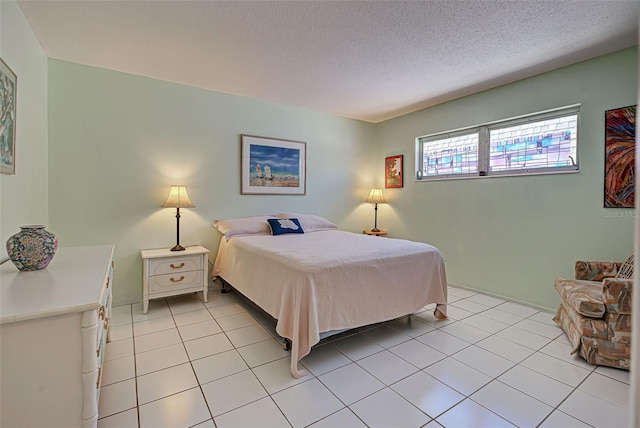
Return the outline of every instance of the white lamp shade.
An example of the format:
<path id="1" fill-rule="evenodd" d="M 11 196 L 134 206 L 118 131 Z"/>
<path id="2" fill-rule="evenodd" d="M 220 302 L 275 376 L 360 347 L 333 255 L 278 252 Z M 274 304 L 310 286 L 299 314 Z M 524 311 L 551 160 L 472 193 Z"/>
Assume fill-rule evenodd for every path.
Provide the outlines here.
<path id="1" fill-rule="evenodd" d="M 368 197 L 365 202 L 372 203 L 386 203 L 386 201 L 383 195 L 382 190 L 381 188 L 372 188 Z"/>
<path id="2" fill-rule="evenodd" d="M 178 185 L 171 185 L 170 191 L 168 196 L 165 202 L 160 206 L 166 208 L 194 208 L 195 206 L 191 201 L 188 195 L 187 191 L 186 186 Z"/>

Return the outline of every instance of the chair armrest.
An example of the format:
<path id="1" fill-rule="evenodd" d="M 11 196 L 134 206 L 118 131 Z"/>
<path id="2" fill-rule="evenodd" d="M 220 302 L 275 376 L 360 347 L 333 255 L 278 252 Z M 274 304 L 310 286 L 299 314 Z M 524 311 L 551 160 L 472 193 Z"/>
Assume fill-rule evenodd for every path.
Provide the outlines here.
<path id="1" fill-rule="evenodd" d="M 597 281 L 601 281 L 606 278 L 611 278 L 615 277 L 622 263 L 618 262 L 588 261 L 576 261 L 575 266 L 575 279 L 582 280 Z"/>
<path id="2" fill-rule="evenodd" d="M 602 283 L 603 299 L 607 312 L 626 314 L 631 314 L 632 306 L 632 297 L 633 279 L 605 278 Z"/>

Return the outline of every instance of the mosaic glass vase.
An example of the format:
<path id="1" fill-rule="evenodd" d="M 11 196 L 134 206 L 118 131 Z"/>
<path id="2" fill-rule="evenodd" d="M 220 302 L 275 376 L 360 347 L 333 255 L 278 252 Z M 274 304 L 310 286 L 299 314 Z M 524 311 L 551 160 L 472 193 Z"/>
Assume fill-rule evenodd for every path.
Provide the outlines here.
<path id="1" fill-rule="evenodd" d="M 6 245 L 6 249 L 9 256 L 14 265 L 21 271 L 33 271 L 45 269 L 54 257 L 58 244 L 58 239 L 54 234 L 46 230 L 44 225 L 27 225 L 20 227 L 21 231 L 15 234 L 8 239 Z"/>

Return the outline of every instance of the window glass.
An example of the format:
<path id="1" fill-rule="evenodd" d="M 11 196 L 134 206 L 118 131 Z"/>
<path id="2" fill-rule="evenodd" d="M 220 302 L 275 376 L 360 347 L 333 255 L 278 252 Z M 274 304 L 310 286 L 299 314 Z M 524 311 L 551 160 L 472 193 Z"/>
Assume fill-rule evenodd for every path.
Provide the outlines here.
<path id="1" fill-rule="evenodd" d="M 515 174 L 519 175 L 578 171 L 578 135 L 579 105 L 572 106 L 486 124 L 475 127 L 424 136 L 416 138 L 417 180 L 504 175 Z"/>
<path id="2" fill-rule="evenodd" d="M 478 152 L 479 136 L 477 132 L 423 142 L 423 174 L 426 176 L 441 176 L 463 174 L 474 174 L 478 172 Z"/>
<path id="3" fill-rule="evenodd" d="M 576 164 L 577 140 L 577 115 L 573 115 L 528 123 L 490 130 L 490 143 L 489 166 L 491 172 L 500 171 L 509 171 L 572 166 Z"/>

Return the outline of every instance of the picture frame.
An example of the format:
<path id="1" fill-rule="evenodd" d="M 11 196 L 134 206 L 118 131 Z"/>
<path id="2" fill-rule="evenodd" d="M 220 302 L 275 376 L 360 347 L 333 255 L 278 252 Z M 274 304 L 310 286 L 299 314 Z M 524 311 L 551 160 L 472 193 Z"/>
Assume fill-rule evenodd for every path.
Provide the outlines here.
<path id="1" fill-rule="evenodd" d="M 17 91 L 17 76 L 4 61 L 0 57 L 0 173 L 14 175 L 15 171 L 16 135 L 16 113 Z"/>
<path id="2" fill-rule="evenodd" d="M 390 156 L 385 158 L 385 188 L 403 188 L 403 155 L 397 155 L 395 156 Z"/>
<path id="3" fill-rule="evenodd" d="M 241 139 L 241 194 L 252 195 L 306 195 L 306 142 L 242 134 Z"/>
<path id="4" fill-rule="evenodd" d="M 608 110 L 605 113 L 605 149 L 604 182 L 604 208 L 635 208 L 635 154 L 636 105 Z"/>

